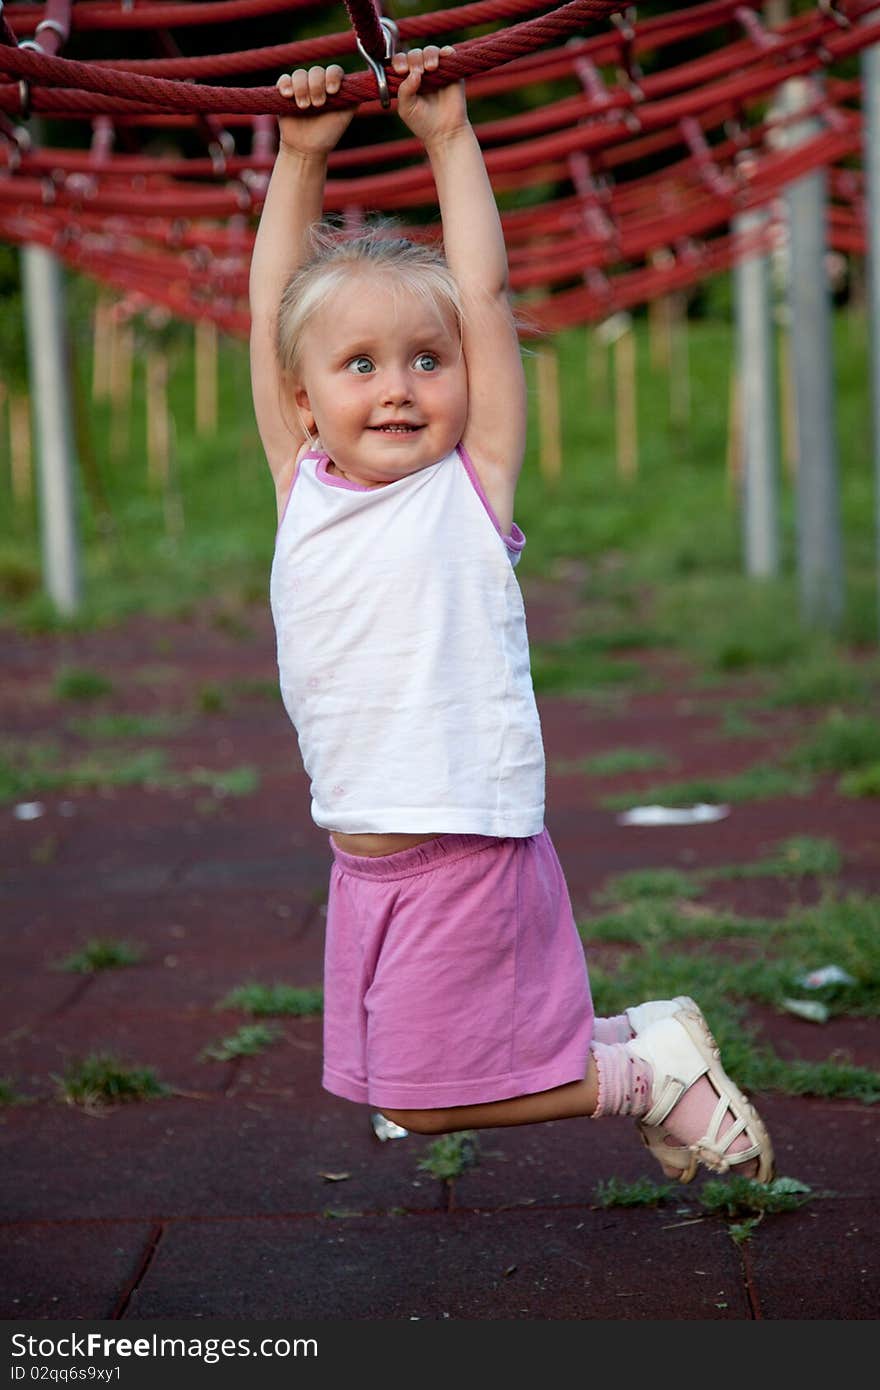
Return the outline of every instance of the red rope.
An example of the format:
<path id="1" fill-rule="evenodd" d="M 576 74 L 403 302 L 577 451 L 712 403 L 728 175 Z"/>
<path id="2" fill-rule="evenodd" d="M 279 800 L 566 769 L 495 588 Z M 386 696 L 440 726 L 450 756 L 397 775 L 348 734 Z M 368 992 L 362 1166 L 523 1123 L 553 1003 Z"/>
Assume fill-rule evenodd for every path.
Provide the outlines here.
<path id="1" fill-rule="evenodd" d="M 379 10 L 373 0 L 345 0 L 352 27 L 363 50 L 379 65 L 384 64 L 386 48 L 384 33 L 379 21 Z"/>
<path id="2" fill-rule="evenodd" d="M 72 110 L 102 112 L 113 109 L 99 97 L 120 98 L 160 110 L 177 110 L 287 114 L 291 106 L 274 88 L 229 88 L 201 86 L 95 68 L 92 64 L 43 56 L 25 49 L 0 48 L 0 72 L 48 87 L 66 89 L 61 103 L 56 94 L 36 88 L 31 96 L 34 111 Z M 549 15 L 511 27 L 502 33 L 462 44 L 453 55 L 444 58 L 442 73 L 427 74 L 423 80 L 426 91 L 483 71 L 580 29 L 583 25 L 605 17 L 618 7 L 618 0 L 572 0 Z M 328 98 L 327 107 L 343 108 L 373 97 L 376 82 L 370 73 L 345 77 L 339 95 Z M 0 109 L 16 111 L 18 94 L 0 89 Z M 395 91 L 401 79 L 389 71 L 389 90 Z"/>

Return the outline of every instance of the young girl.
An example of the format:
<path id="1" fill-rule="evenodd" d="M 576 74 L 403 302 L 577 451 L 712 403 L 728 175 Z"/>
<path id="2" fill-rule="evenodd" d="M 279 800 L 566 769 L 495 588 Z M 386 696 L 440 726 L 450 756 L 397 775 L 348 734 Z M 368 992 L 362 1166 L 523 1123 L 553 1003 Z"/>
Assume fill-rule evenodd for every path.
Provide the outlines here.
<path id="1" fill-rule="evenodd" d="M 393 57 L 399 115 L 425 148 L 437 187 L 445 255 L 374 228 L 348 238 L 320 223 L 327 158 L 354 115 L 352 109 L 314 113 L 342 83 L 340 66 L 294 71 L 276 84 L 303 114 L 281 119 L 279 149 L 256 240 L 250 277 L 252 383 L 258 426 L 276 488 L 279 522 L 270 586 L 282 692 L 311 782 L 313 819 L 328 831 L 333 855 L 325 948 L 324 1086 L 333 1093 L 372 1106 L 406 1129 L 429 1134 L 581 1116 L 631 1115 L 666 1174 L 690 1182 L 700 1164 L 769 1181 L 774 1168 L 770 1140 L 757 1112 L 727 1076 L 700 1009 L 689 998 L 644 1003 L 613 1019 L 594 1019 L 585 961 L 562 873 L 544 824 L 544 761 L 520 591 L 513 571 L 526 540 L 513 520 L 514 494 L 526 444 L 526 393 L 517 333 L 508 298 L 506 253 L 496 205 L 459 82 L 424 95 L 419 84 L 451 49 L 430 47 Z"/>

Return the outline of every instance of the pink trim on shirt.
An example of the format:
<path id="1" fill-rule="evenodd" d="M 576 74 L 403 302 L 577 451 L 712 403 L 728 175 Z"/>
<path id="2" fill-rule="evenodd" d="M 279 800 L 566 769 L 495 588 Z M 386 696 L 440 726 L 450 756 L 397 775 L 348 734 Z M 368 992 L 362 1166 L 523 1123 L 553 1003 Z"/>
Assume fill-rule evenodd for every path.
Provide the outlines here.
<path id="1" fill-rule="evenodd" d="M 513 523 L 509 535 L 505 534 L 484 490 L 473 463 L 463 445 L 459 443 L 456 447 L 466 472 L 473 486 L 496 530 L 503 540 L 508 549 L 516 553 L 521 552 L 525 546 L 526 540 L 525 536 L 517 524 Z"/>
<path id="2" fill-rule="evenodd" d="M 334 487 L 361 492 L 375 490 L 368 487 L 350 481 L 344 478 L 329 474 L 328 470 L 329 456 L 325 454 L 318 455 L 319 460 L 316 471 L 316 475 L 320 481 Z"/>

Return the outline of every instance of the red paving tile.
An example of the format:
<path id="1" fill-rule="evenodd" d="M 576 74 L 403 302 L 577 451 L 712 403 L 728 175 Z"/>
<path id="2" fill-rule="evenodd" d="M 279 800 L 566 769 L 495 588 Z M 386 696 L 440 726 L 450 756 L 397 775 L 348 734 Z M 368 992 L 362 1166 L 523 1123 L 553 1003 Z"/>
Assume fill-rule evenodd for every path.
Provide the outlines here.
<path id="1" fill-rule="evenodd" d="M 667 1319 L 747 1319 L 751 1316 L 737 1251 L 721 1226 L 713 1224 L 666 1229 L 669 1223 L 655 1212 L 563 1211 L 405 1215 L 387 1219 L 367 1218 L 170 1223 L 125 1313 L 126 1319 L 181 1317 L 256 1317 L 310 1319 Z"/>

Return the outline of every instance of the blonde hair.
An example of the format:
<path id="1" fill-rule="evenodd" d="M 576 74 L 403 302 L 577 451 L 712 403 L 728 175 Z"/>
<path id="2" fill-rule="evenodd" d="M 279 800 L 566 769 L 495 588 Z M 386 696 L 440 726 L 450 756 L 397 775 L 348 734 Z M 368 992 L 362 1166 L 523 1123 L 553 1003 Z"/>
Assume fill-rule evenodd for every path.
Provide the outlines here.
<path id="1" fill-rule="evenodd" d="M 391 296 L 402 290 L 414 293 L 440 310 L 445 310 L 453 315 L 461 337 L 462 305 L 458 287 L 441 251 L 434 245 L 414 242 L 399 234 L 399 225 L 392 218 L 381 218 L 352 235 L 326 220 L 314 224 L 309 228 L 307 258 L 290 278 L 283 292 L 277 316 L 276 347 L 279 363 L 284 372 L 294 374 L 299 367 L 304 333 L 309 324 L 337 289 L 349 279 L 360 274 L 382 273 L 387 276 Z"/>

